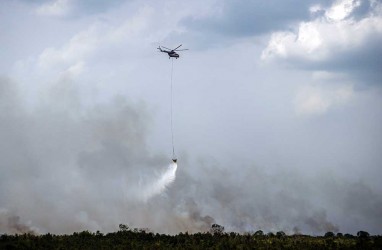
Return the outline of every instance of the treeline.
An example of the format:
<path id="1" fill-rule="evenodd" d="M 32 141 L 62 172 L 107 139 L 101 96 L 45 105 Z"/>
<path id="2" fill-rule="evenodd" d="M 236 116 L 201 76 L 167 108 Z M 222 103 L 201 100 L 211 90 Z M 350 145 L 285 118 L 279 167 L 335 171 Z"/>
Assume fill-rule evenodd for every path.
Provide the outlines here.
<path id="1" fill-rule="evenodd" d="M 209 232 L 205 233 L 197 233 L 193 234 L 183 233 L 176 235 L 155 234 L 143 229 L 130 229 L 128 226 L 120 224 L 119 231 L 111 233 L 103 234 L 98 231 L 94 233 L 87 231 L 76 233 L 69 235 L 53 235 L 48 233 L 44 235 L 22 234 L 10 235 L 4 234 L 0 236 L 0 249 L 260 249 L 303 249 L 307 250 L 312 249 L 365 249 L 382 250 L 382 236 L 370 236 L 367 232 L 361 231 L 354 235 L 328 232 L 323 236 L 295 235 L 287 235 L 283 232 L 272 233 L 264 234 L 261 230 L 254 233 L 239 234 L 234 232 L 224 233 L 224 227 L 214 224 Z"/>

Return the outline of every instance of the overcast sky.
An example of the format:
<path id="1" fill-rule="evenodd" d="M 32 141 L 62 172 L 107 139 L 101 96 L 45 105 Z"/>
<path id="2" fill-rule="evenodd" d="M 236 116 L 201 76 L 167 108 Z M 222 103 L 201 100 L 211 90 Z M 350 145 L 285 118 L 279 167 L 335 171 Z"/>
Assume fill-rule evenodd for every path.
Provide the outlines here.
<path id="1" fill-rule="evenodd" d="M 115 0 L 111 1 L 69 0 L 9 0 L 0 3 L 0 232 L 18 232 L 24 230 L 39 232 L 69 233 L 81 230 L 115 231 L 120 223 L 167 233 L 206 231 L 212 223 L 222 224 L 228 231 L 278 231 L 322 234 L 327 231 L 355 233 L 361 229 L 376 234 L 382 233 L 382 88 L 382 2 L 378 0 L 295 0 L 183 1 L 167 0 L 161 1 Z M 187 49 L 173 64 L 173 109 L 175 149 L 179 160 L 177 178 L 163 193 L 147 200 L 140 193 L 165 171 L 172 158 L 170 123 L 170 84 L 172 60 L 156 49 L 159 45 L 174 48 L 181 44 Z"/>

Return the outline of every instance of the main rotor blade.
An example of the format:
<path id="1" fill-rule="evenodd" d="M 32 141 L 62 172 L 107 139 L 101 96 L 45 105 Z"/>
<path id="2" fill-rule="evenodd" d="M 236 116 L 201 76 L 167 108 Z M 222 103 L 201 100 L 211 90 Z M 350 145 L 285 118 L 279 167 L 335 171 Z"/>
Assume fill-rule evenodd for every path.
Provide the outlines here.
<path id="1" fill-rule="evenodd" d="M 173 51 L 184 51 L 189 49 L 184 49 L 176 50 L 176 49 Z"/>
<path id="2" fill-rule="evenodd" d="M 161 46 L 161 47 L 166 49 L 170 50 L 172 49 L 166 48 L 168 47 Z"/>
<path id="3" fill-rule="evenodd" d="M 180 45 L 174 49 L 173 48 L 174 51 L 178 49 L 178 48 L 182 46 L 182 44 Z"/>

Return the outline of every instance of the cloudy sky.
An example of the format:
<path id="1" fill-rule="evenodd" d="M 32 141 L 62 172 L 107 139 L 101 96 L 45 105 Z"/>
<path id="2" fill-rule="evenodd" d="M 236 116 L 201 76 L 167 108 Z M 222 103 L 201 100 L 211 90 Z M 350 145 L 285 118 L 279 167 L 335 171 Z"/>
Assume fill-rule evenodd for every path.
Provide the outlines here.
<path id="1" fill-rule="evenodd" d="M 223 225 L 229 231 L 278 231 L 322 234 L 327 231 L 355 233 L 362 229 L 378 235 L 382 232 L 382 165 L 382 2 L 378 0 L 291 0 L 187 1 L 115 0 L 111 1 L 69 0 L 2 0 L 0 7 L 0 233 L 25 231 L 65 233 L 82 230 L 115 231 L 120 223 L 167 233 L 206 231 L 213 222 Z M 180 44 L 189 49 L 173 62 L 173 112 L 175 148 L 179 162 L 176 180 L 162 192 L 148 199 L 144 194 L 165 172 L 172 157 L 170 122 L 170 85 L 172 60 L 156 49 L 159 45 L 174 48 Z"/>

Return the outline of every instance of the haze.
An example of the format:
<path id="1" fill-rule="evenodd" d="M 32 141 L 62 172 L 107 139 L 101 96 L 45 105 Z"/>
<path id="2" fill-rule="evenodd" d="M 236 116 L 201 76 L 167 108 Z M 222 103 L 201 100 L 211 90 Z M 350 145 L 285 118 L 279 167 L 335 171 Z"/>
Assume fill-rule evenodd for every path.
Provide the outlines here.
<path id="1" fill-rule="evenodd" d="M 362 230 L 379 235 L 382 230 L 382 153 L 382 2 L 377 0 L 325 0 L 219 1 L 215 0 L 193 1 L 141 1 L 13 0 L 0 3 L 0 233 L 70 233 L 83 230 L 108 232 L 117 230 L 120 223 L 135 227 L 149 228 L 155 232 L 171 233 L 207 231 L 213 222 L 223 225 L 227 231 L 248 232 L 259 230 L 322 235 L 327 231 L 353 233 Z M 170 82 L 171 60 L 156 49 L 159 45 L 174 48 L 180 44 L 186 49 L 174 63 L 174 137 L 178 162 L 176 178 L 163 181 L 163 174 L 170 165 L 172 153 L 170 127 Z"/>

